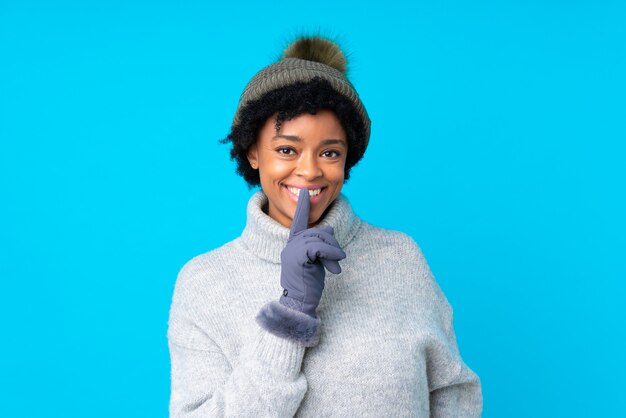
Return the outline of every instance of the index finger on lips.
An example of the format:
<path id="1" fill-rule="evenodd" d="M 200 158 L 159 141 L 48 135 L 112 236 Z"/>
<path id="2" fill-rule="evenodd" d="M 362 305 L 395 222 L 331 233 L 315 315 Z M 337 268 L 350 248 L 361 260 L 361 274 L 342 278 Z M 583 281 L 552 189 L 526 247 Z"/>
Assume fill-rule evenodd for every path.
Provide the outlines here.
<path id="1" fill-rule="evenodd" d="M 292 223 L 290 230 L 290 238 L 294 236 L 295 234 L 308 228 L 308 221 L 310 209 L 310 198 L 308 189 L 301 189 L 299 193 L 299 197 L 298 202 Z"/>

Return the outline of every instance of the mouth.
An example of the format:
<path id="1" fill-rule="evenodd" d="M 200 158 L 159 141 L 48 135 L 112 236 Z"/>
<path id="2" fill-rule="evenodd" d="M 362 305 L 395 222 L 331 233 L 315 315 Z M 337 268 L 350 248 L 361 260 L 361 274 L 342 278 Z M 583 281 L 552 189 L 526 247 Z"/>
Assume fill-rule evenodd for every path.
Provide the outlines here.
<path id="1" fill-rule="evenodd" d="M 311 188 L 305 187 L 309 190 L 310 200 L 311 204 L 314 204 L 321 200 L 321 198 L 325 193 L 327 186 L 323 186 L 325 187 Z M 290 186 L 284 186 L 284 188 L 287 192 L 290 197 L 297 203 L 301 188 Z"/>
<path id="2" fill-rule="evenodd" d="M 319 195 L 325 187 L 320 187 L 322 188 L 311 189 L 307 189 L 309 190 L 309 194 L 311 197 Z M 291 193 L 297 196 L 299 196 L 300 190 L 302 190 L 303 189 L 291 186 L 285 186 Z"/>

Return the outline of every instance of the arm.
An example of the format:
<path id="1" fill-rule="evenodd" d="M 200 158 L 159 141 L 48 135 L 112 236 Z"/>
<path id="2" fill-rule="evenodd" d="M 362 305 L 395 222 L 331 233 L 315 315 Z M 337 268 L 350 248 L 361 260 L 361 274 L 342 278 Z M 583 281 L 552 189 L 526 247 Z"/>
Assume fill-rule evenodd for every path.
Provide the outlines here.
<path id="1" fill-rule="evenodd" d="M 171 306 L 168 327 L 168 340 L 171 362 L 171 380 L 170 417 L 177 418 L 238 416 L 290 417 L 294 415 L 307 390 L 307 383 L 301 367 L 305 349 L 304 345 L 296 341 L 276 336 L 255 325 L 254 335 L 247 337 L 236 358 L 227 358 L 220 347 L 206 330 L 206 325 L 199 318 L 206 315 L 206 302 L 197 298 L 202 293 L 207 279 L 196 280 L 203 267 L 191 261 L 182 269 L 177 279 Z"/>
<path id="2" fill-rule="evenodd" d="M 178 278 L 172 304 L 168 334 L 171 357 L 172 381 L 170 411 L 171 417 L 242 416 L 264 416 L 289 417 L 295 414 L 307 390 L 307 381 L 301 369 L 305 348 L 316 345 L 319 339 L 320 319 L 314 314 L 324 286 L 324 266 L 336 273 L 341 272 L 338 260 L 346 257 L 330 230 L 321 228 L 307 228 L 309 209 L 309 190 L 303 190 L 301 194 L 292 225 L 289 240 L 281 255 L 281 283 L 285 289 L 280 300 L 268 303 L 259 312 L 254 337 L 244 344 L 234 364 L 230 363 L 214 340 L 204 331 L 195 318 L 206 314 L 204 304 L 195 301 L 196 294 L 203 293 L 205 284 L 194 285 L 189 278 L 194 276 L 193 267 L 184 268 Z"/>
<path id="3" fill-rule="evenodd" d="M 421 250 L 412 238 L 409 245 L 414 249 L 416 265 L 412 268 L 420 275 L 423 290 L 429 303 L 429 309 L 434 319 L 431 338 L 426 350 L 430 413 L 431 418 L 461 418 L 480 417 L 482 413 L 482 391 L 479 377 L 465 364 L 460 354 L 453 325 L 453 310 L 441 288 L 435 279 Z"/>
<path id="4" fill-rule="evenodd" d="M 450 316 L 449 327 L 439 351 L 431 357 L 434 372 L 431 376 L 429 372 L 430 408 L 430 418 L 440 417 L 444 418 L 459 417 L 480 417 L 482 413 L 482 393 L 480 379 L 462 360 L 457 344 L 454 330 Z"/>
<path id="5" fill-rule="evenodd" d="M 305 347 L 293 341 L 275 336 L 259 328 L 256 338 L 247 346 L 243 347 L 237 364 L 231 365 L 216 345 L 206 339 L 203 346 L 190 347 L 182 345 L 170 338 L 168 342 L 171 356 L 171 383 L 170 416 L 175 417 L 271 416 L 280 417 L 293 416 L 298 408 L 307 389 L 307 383 L 304 375 L 300 369 Z"/>

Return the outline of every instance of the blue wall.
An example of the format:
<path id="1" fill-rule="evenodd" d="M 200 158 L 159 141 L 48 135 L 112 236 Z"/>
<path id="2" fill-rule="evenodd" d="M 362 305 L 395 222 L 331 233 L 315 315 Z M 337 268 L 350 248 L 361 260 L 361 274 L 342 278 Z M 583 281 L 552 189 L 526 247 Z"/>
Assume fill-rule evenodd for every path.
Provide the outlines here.
<path id="1" fill-rule="evenodd" d="M 228 131 L 241 89 L 256 71 L 273 61 L 286 40 L 303 29 L 338 35 L 351 55 L 350 75 L 373 119 L 371 146 L 344 189 L 358 215 L 373 224 L 410 233 L 419 243 L 454 310 L 457 336 L 463 358 L 482 377 L 485 417 L 617 416 L 626 372 L 624 333 L 625 257 L 626 9 L 623 2 L 541 1 L 497 2 L 277 2 L 213 5 L 208 2 L 48 2 L 0 1 L 0 277 L 1 283 L 0 416 L 166 416 L 169 391 L 169 359 L 166 341 L 168 310 L 176 274 L 186 260 L 238 236 L 245 223 L 245 205 L 252 191 L 234 173 L 227 146 L 217 143 Z"/>

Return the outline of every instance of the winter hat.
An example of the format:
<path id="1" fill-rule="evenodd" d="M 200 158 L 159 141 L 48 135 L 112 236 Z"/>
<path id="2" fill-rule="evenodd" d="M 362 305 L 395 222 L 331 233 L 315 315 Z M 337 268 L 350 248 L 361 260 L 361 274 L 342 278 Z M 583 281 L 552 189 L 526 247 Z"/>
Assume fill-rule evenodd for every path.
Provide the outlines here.
<path id="1" fill-rule="evenodd" d="M 250 102 L 258 99 L 269 92 L 299 82 L 307 82 L 317 77 L 327 81 L 339 93 L 348 99 L 354 106 L 364 126 L 365 138 L 364 149 L 368 144 L 370 133 L 370 120 L 366 110 L 353 86 L 347 78 L 346 73 L 347 60 L 340 48 L 335 42 L 316 36 L 301 36 L 287 46 L 280 60 L 260 70 L 249 82 L 242 93 L 233 122 L 233 127 L 240 123 L 242 109 Z"/>

